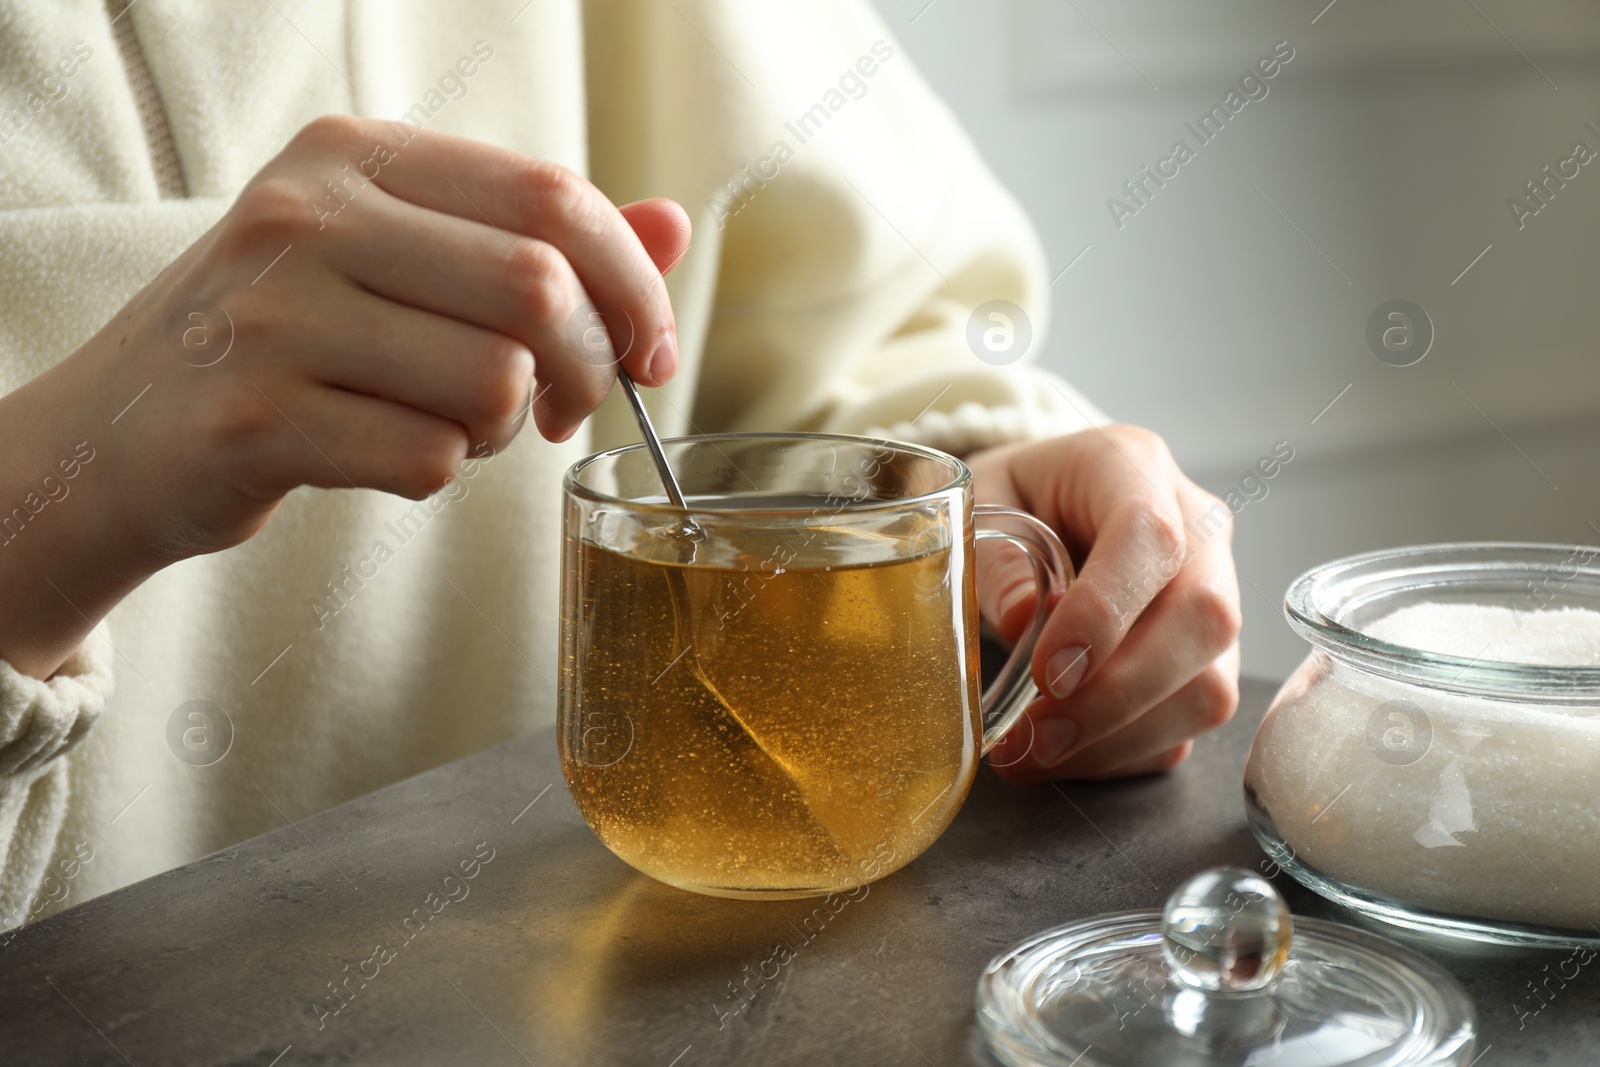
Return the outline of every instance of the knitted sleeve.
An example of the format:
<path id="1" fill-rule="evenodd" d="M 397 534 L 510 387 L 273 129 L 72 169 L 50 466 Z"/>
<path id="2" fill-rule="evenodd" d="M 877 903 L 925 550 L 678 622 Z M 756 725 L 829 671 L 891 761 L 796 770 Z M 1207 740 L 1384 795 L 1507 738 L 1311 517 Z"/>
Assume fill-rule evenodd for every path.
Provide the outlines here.
<path id="1" fill-rule="evenodd" d="M 747 130 L 745 156 L 725 165 L 726 177 L 701 207 L 697 241 L 719 245 L 715 305 L 695 402 L 695 425 L 704 430 L 807 429 L 892 436 L 963 454 L 989 445 L 1072 432 L 1110 420 L 1060 378 L 1028 365 L 1048 326 L 1050 286 L 1043 249 L 1024 212 L 984 164 L 971 141 L 870 7 L 856 1 L 774 5 L 757 21 L 725 0 L 692 2 L 697 23 L 744 77 L 727 77 L 727 88 L 741 103 L 712 126 Z M 774 40 L 782 41 L 782 55 L 768 54 Z"/>
<path id="2" fill-rule="evenodd" d="M 68 802 L 67 765 L 60 757 L 83 739 L 100 715 L 113 689 L 111 648 L 102 627 L 97 629 L 51 679 L 41 680 L 23 674 L 0 660 L 0 930 L 19 925 L 31 917 L 33 892 L 40 883 L 51 859 Z"/>
<path id="3" fill-rule="evenodd" d="M 672 194 L 694 217 L 694 249 L 668 284 L 681 286 L 687 275 L 714 274 L 714 299 L 704 342 L 685 336 L 685 370 L 695 370 L 692 419 L 675 419 L 682 402 L 662 414 L 671 431 L 814 430 L 898 437 L 956 453 L 1093 427 L 1108 419 L 1059 378 L 1028 365 L 1049 325 L 1050 289 L 1042 247 L 1027 219 L 874 10 L 861 0 L 817 0 L 750 5 L 742 0 L 680 0 L 670 7 L 638 0 L 585 0 L 590 21 L 589 102 L 595 180 L 618 201 Z M 625 47 L 605 31 L 620 26 L 647 28 L 653 45 Z"/>

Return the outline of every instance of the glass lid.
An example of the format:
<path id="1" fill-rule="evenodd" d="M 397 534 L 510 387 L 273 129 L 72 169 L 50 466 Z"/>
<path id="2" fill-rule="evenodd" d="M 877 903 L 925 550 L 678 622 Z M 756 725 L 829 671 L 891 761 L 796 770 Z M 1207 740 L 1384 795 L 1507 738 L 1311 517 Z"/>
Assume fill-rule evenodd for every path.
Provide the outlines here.
<path id="1" fill-rule="evenodd" d="M 995 1056 L 1012 1067 L 1213 1067 L 1397 1067 L 1469 1065 L 1476 1033 L 1476 1015 L 1469 997 L 1449 974 L 1424 958 L 1380 937 L 1330 922 L 1293 917 L 1270 882 L 1242 868 L 1224 867 L 1201 872 L 1178 887 L 1162 910 L 1099 915 L 1034 935 L 991 961 L 978 983 L 978 1021 Z"/>

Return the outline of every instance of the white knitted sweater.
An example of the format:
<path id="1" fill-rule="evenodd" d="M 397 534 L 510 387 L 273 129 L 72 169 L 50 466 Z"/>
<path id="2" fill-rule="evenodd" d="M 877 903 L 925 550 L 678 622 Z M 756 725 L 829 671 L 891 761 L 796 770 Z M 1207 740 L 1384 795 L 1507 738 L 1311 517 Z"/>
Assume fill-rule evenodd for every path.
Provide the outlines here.
<path id="1" fill-rule="evenodd" d="M 311 118 L 335 111 L 409 120 L 559 161 L 586 173 L 617 202 L 668 195 L 691 210 L 696 242 L 670 279 L 683 353 L 678 377 L 649 400 L 662 432 L 811 428 L 891 434 L 958 451 L 1074 429 L 1101 418 L 1079 395 L 1035 369 L 982 363 L 967 340 L 972 309 L 999 298 L 1022 306 L 1040 335 L 1048 309 L 1041 251 L 1027 223 L 875 15 L 852 0 L 273 0 L 140 0 L 114 21 L 99 0 L 14 0 L 0 15 L 0 391 L 16 389 L 74 349 L 223 213 L 244 182 Z M 571 441 L 555 446 L 529 433 L 422 505 L 374 492 L 296 490 L 260 535 L 239 548 L 172 566 L 131 595 L 53 680 L 40 683 L 0 663 L 0 928 L 43 915 L 553 721 L 555 698 L 560 474 L 584 453 L 635 439 L 626 409 L 615 395 Z"/>

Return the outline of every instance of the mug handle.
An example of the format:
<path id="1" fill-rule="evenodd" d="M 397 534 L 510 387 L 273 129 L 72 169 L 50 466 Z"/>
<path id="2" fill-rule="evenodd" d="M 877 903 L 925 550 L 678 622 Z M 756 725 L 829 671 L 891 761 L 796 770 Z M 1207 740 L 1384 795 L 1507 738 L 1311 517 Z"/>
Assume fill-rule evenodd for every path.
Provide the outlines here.
<path id="1" fill-rule="evenodd" d="M 1029 514 L 1003 505 L 977 504 L 974 509 L 975 540 L 1005 540 L 1024 551 L 1033 569 L 1035 586 L 1039 590 L 1034 615 L 993 684 L 984 692 L 981 702 L 982 739 L 981 752 L 985 754 L 1015 725 L 1030 702 L 1039 694 L 1031 674 L 1031 659 L 1057 593 L 1066 589 L 1075 574 L 1069 556 L 1058 536 L 1044 522 Z M 996 528 L 980 529 L 976 527 L 998 523 L 1010 526 L 1009 530 Z"/>

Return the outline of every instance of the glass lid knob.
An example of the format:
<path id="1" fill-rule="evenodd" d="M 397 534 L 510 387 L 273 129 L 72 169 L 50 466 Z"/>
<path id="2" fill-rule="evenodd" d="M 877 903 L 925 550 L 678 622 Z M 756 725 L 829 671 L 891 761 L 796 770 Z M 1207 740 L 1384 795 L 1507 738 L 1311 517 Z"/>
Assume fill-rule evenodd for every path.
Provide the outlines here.
<path id="1" fill-rule="evenodd" d="M 1291 915 L 1281 896 L 1266 880 L 1240 867 L 1220 867 L 1198 873 L 1178 886 L 1166 902 L 1161 921 L 1162 952 L 1174 981 L 1183 987 L 1211 992 L 1245 992 L 1263 989 L 1273 981 L 1289 957 L 1292 931 Z"/>

